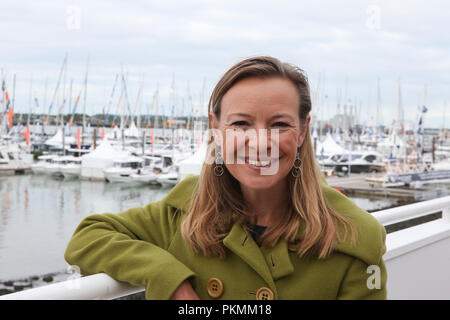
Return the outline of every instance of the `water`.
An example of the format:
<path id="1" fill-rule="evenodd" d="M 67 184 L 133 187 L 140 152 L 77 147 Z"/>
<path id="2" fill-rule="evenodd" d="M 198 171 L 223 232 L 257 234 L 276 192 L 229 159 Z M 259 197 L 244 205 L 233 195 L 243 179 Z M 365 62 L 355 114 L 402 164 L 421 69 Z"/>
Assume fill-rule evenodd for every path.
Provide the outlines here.
<path id="1" fill-rule="evenodd" d="M 58 179 L 43 175 L 18 175 L 14 176 L 0 176 L 0 280 L 13 279 L 29 276 L 49 273 L 66 269 L 67 265 L 63 257 L 66 246 L 76 227 L 84 217 L 94 213 L 117 213 L 133 207 L 143 206 L 150 202 L 160 200 L 168 193 L 169 189 L 155 188 L 147 186 L 116 184 L 86 181 Z"/>
<path id="2" fill-rule="evenodd" d="M 70 180 L 53 178 L 46 175 L 31 175 L 0 176 L 0 280 L 8 280 L 56 272 L 65 272 L 67 264 L 63 256 L 67 245 L 75 229 L 84 217 L 96 213 L 117 213 L 133 207 L 144 206 L 150 202 L 162 199 L 170 190 L 142 185 L 129 185 L 125 184 L 84 181 L 77 179 Z M 372 211 L 395 205 L 397 200 L 388 198 L 373 198 L 351 197 L 355 203 L 366 210 Z"/>

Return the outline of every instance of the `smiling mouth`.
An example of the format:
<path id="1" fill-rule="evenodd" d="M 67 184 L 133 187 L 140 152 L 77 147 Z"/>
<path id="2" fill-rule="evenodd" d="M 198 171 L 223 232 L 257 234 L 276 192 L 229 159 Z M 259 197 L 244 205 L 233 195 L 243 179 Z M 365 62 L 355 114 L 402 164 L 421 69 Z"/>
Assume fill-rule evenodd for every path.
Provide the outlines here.
<path id="1" fill-rule="evenodd" d="M 240 160 L 245 161 L 246 164 L 252 167 L 261 168 L 268 167 L 275 162 L 280 160 L 278 158 L 274 159 L 258 160 L 250 159 L 246 157 L 247 158 L 239 158 Z"/>

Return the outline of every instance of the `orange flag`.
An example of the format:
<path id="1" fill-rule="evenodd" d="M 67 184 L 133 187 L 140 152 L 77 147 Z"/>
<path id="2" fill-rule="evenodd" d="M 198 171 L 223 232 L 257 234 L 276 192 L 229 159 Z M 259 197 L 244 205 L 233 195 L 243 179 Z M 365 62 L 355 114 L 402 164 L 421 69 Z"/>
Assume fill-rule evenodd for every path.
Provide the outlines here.
<path id="1" fill-rule="evenodd" d="M 30 130 L 29 126 L 27 126 L 25 131 L 24 132 L 24 136 L 26 140 L 28 147 L 30 144 Z"/>
<path id="2" fill-rule="evenodd" d="M 11 108 L 9 108 L 8 115 L 9 128 L 11 129 L 12 127 L 12 119 L 14 115 L 13 109 Z"/>
<path id="3" fill-rule="evenodd" d="M 101 131 L 101 138 L 103 141 L 105 134 L 105 128 L 102 128 Z"/>

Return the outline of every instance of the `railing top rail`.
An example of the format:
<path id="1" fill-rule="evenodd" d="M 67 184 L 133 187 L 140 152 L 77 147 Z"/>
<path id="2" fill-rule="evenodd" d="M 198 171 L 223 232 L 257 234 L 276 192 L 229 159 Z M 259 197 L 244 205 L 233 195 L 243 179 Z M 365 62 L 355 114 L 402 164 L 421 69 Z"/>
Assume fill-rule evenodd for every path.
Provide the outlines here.
<path id="1" fill-rule="evenodd" d="M 0 300 L 82 300 L 96 300 L 101 299 L 110 300 L 136 293 L 144 291 L 144 287 L 137 287 L 127 283 L 118 281 L 112 278 L 108 275 L 104 273 L 101 273 L 88 276 L 74 278 L 65 281 L 47 285 L 18 292 L 0 296 Z"/>
<path id="2" fill-rule="evenodd" d="M 374 212 L 371 214 L 383 225 L 387 225 L 424 216 L 450 208 L 450 196 L 449 196 L 439 198 L 420 202 L 416 203 L 393 208 Z"/>

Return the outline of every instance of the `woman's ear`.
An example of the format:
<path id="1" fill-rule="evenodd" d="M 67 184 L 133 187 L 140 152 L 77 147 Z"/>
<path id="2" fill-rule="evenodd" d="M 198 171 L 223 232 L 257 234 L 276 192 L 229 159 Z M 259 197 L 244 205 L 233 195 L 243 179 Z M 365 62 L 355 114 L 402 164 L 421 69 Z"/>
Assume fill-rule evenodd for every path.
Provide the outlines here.
<path id="1" fill-rule="evenodd" d="M 219 122 L 216 115 L 212 112 L 210 112 L 209 115 L 210 130 L 211 136 L 214 142 L 217 146 L 222 146 L 222 135 L 219 129 Z"/>
<path id="2" fill-rule="evenodd" d="M 219 125 L 219 122 L 216 116 L 213 112 L 210 112 L 209 114 L 209 118 L 210 128 L 217 129 L 218 129 Z"/>

